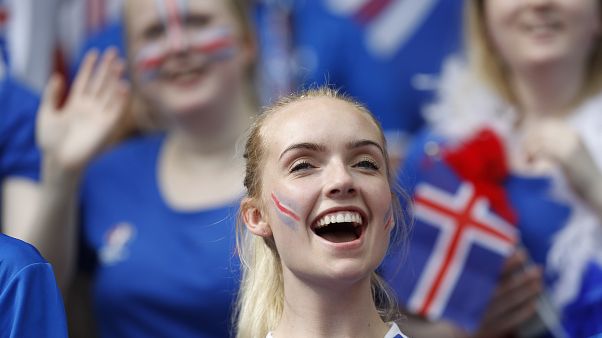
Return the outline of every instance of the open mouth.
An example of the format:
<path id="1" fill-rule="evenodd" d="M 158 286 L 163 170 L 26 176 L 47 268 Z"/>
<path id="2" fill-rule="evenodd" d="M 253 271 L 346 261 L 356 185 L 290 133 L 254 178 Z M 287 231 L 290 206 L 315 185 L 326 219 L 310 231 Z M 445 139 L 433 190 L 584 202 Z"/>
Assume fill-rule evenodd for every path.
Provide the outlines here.
<path id="1" fill-rule="evenodd" d="M 319 218 L 312 226 L 312 232 L 330 242 L 339 243 L 351 242 L 360 238 L 364 229 L 362 216 L 358 212 L 350 211 L 340 211 L 327 214 Z"/>

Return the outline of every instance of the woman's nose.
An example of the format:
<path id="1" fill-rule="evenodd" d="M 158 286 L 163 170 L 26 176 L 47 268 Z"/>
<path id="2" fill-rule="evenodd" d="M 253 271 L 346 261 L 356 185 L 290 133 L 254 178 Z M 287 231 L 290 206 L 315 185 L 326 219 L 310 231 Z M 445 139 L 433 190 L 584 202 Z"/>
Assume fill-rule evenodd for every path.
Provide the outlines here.
<path id="1" fill-rule="evenodd" d="M 328 197 L 333 198 L 346 198 L 355 196 L 357 191 L 353 177 L 349 171 L 349 168 L 342 163 L 334 163 L 336 164 L 331 164 L 327 170 L 327 174 L 325 178 L 325 192 Z"/>

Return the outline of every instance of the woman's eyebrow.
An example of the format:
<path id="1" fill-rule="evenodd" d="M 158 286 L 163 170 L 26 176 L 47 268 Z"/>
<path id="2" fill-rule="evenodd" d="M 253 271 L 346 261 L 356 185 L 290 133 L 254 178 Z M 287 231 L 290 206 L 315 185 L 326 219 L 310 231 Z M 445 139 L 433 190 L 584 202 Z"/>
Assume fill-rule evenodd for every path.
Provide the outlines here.
<path id="1" fill-rule="evenodd" d="M 347 148 L 352 149 L 368 146 L 372 146 L 377 148 L 384 157 L 385 153 L 383 147 L 379 144 L 378 143 L 371 140 L 366 139 L 362 139 L 362 140 L 353 141 L 347 144 Z"/>
<path id="2" fill-rule="evenodd" d="M 326 146 L 321 144 L 311 143 L 303 142 L 305 143 L 301 143 L 293 144 L 287 147 L 280 155 L 279 159 L 281 159 L 287 152 L 298 149 L 304 149 L 319 152 L 325 152 L 326 150 Z"/>

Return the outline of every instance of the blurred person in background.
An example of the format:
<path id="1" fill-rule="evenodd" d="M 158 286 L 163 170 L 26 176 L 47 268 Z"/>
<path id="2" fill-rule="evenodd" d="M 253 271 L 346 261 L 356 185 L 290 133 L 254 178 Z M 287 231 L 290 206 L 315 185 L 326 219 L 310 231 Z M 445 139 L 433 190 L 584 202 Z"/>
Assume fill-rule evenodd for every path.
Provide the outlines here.
<path id="1" fill-rule="evenodd" d="M 414 193 L 419 179 L 434 171 L 435 163 L 446 163 L 460 180 L 471 183 L 496 213 L 516 226 L 520 233 L 520 242 L 526 249 L 530 258 L 514 259 L 514 268 L 503 272 L 489 307 L 483 314 L 479 327 L 474 334 L 480 337 L 501 337 L 520 333 L 536 314 L 536 289 L 544 289 L 550 300 L 549 312 L 538 308 L 538 315 L 553 337 L 593 337 L 602 334 L 602 192 L 602 6 L 598 0 L 486 0 L 466 0 L 466 58 L 447 62 L 441 84 L 439 101 L 426 111 L 429 126 L 412 145 L 401 173 L 405 188 Z M 536 278 L 536 265 L 543 268 L 542 282 Z M 529 336 L 546 335 L 536 331 Z M 447 335 L 453 336 L 453 324 Z"/>
<path id="2" fill-rule="evenodd" d="M 95 50 L 86 55 L 64 106 L 58 104 L 64 86 L 59 78 L 53 77 L 47 87 L 38 121 L 38 140 L 43 151 L 42 193 L 37 225 L 30 238 L 55 266 L 58 280 L 63 287 L 67 287 L 78 266 L 92 275 L 94 309 L 101 337 L 224 337 L 229 335 L 230 321 L 229 316 L 238 285 L 238 268 L 234 250 L 234 215 L 243 190 L 244 163 L 234 148 L 256 110 L 252 88 L 255 44 L 246 6 L 242 1 L 217 1 L 127 0 L 123 17 L 127 35 L 127 62 L 132 83 L 128 87 L 121 78 L 124 66 L 112 48 L 101 56 Z M 160 117 L 164 131 L 136 137 L 100 155 L 104 145 L 120 123 L 128 93 L 143 104 L 146 113 Z"/>
<path id="3" fill-rule="evenodd" d="M 420 111 L 432 98 L 442 62 L 447 56 L 460 48 L 462 0 L 359 0 L 355 1 L 343 0 L 249 0 L 258 34 L 258 87 L 262 104 L 267 104 L 297 89 L 316 85 L 331 84 L 366 104 L 382 123 L 386 133 L 393 163 L 398 163 L 403 156 L 407 143 L 424 123 Z M 122 28 L 117 24 L 108 22 L 107 26 L 92 35 L 84 44 L 84 50 L 122 44 L 120 32 Z M 100 0 L 87 0 L 94 3 Z"/>

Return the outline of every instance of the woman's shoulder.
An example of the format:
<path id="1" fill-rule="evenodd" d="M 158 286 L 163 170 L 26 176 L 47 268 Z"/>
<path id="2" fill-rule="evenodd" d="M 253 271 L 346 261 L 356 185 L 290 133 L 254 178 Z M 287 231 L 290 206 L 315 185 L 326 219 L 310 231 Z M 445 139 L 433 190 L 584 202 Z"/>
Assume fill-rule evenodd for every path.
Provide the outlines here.
<path id="1" fill-rule="evenodd" d="M 36 248 L 29 244 L 23 241 L 4 235 L 0 233 L 0 256 L 2 259 L 0 262 L 0 285 L 2 285 L 24 269 L 34 264 L 46 264 L 47 262 L 40 254 Z"/>
<path id="2" fill-rule="evenodd" d="M 147 135 L 137 136 L 128 139 L 114 146 L 102 153 L 95 159 L 91 163 L 88 169 L 88 175 L 92 175 L 95 173 L 104 173 L 123 169 L 128 170 L 146 167 L 155 168 L 152 164 L 156 158 L 164 139 L 164 134 L 151 134 Z"/>

